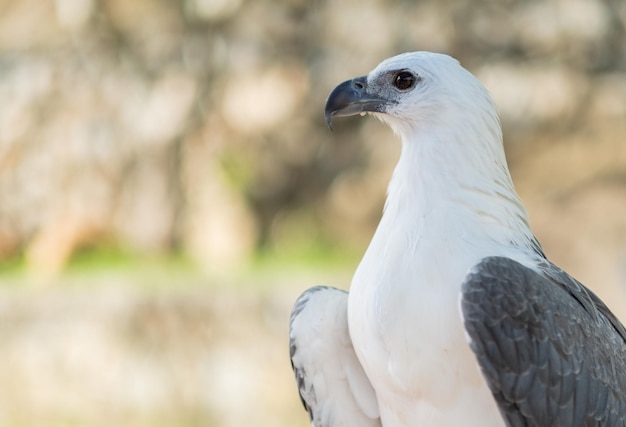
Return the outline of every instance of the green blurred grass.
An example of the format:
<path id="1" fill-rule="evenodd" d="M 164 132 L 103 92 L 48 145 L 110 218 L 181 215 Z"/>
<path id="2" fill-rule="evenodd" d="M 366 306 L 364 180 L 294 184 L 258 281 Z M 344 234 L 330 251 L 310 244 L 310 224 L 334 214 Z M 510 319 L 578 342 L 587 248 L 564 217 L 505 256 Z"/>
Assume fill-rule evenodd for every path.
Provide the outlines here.
<path id="1" fill-rule="evenodd" d="M 114 283 L 127 284 L 144 290 L 196 286 L 222 287 L 226 286 L 248 290 L 270 290 L 279 283 L 283 283 L 291 277 L 330 275 L 343 275 L 354 271 L 362 254 L 358 251 L 350 248 L 340 247 L 320 242 L 314 242 L 309 244 L 292 247 L 287 250 L 266 249 L 257 251 L 248 262 L 234 267 L 219 269 L 199 264 L 184 254 L 177 253 L 145 255 L 113 245 L 101 245 L 83 249 L 76 253 L 60 273 L 51 277 L 29 269 L 24 254 L 0 260 L 0 286 L 20 286 L 42 281 L 64 286 L 94 286 Z"/>

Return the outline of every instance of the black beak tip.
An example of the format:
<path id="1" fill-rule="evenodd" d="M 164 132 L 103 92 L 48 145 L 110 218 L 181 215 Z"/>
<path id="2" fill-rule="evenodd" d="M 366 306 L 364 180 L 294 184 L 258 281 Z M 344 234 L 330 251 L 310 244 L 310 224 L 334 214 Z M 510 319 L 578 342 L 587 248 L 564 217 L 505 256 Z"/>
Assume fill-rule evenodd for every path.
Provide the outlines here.
<path id="1" fill-rule="evenodd" d="M 328 127 L 331 132 L 333 131 L 332 122 L 332 120 L 333 112 L 327 111 L 325 113 L 325 120 Z"/>

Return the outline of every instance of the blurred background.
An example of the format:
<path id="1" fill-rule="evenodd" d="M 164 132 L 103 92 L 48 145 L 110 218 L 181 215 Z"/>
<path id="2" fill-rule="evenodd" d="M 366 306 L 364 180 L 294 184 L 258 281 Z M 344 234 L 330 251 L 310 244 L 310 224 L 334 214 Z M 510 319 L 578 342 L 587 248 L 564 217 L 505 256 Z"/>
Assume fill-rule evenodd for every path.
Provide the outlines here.
<path id="1" fill-rule="evenodd" d="M 320 282 L 346 288 L 380 216 L 387 183 L 398 156 L 399 143 L 387 128 L 373 119 L 352 118 L 338 121 L 332 134 L 324 126 L 322 110 L 326 96 L 338 82 L 366 73 L 385 57 L 409 50 L 433 50 L 453 55 L 484 82 L 499 105 L 511 171 L 536 233 L 550 258 L 600 294 L 622 319 L 626 317 L 626 2 L 622 0 L 435 0 L 413 1 L 336 0 L 316 1 L 290 0 L 0 0 L 0 415 L 0 427 L 61 426 L 307 426 L 307 417 L 299 402 L 288 359 L 287 329 L 290 306 L 302 290 Z"/>

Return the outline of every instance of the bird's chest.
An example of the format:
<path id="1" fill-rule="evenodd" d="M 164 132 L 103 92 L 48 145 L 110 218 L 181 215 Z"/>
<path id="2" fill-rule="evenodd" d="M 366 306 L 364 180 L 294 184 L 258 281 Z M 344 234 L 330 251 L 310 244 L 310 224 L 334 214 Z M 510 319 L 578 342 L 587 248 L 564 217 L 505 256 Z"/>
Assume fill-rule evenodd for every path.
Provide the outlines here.
<path id="1" fill-rule="evenodd" d="M 452 241 L 446 233 L 439 233 L 440 238 L 433 239 L 419 227 L 411 230 L 405 227 L 403 233 L 387 232 L 384 240 L 375 237 L 355 275 L 350 291 L 349 302 L 349 320 L 350 332 L 356 352 L 377 393 L 383 413 L 386 402 L 396 408 L 402 400 L 410 409 L 406 415 L 413 421 L 417 419 L 450 426 L 458 417 L 468 416 L 469 408 L 462 409 L 469 395 L 481 394 L 480 404 L 495 408 L 466 340 L 459 309 L 459 293 L 465 274 L 483 255 L 481 251 L 467 246 L 464 240 Z M 400 421 L 391 425 L 404 426 Z M 470 425 L 459 420 L 460 425 Z M 471 399 L 476 403 L 476 395 Z"/>
<path id="2" fill-rule="evenodd" d="M 447 264 L 445 260 L 458 258 L 458 254 L 444 254 L 438 243 L 408 242 L 404 245 L 396 245 L 395 249 L 389 250 L 376 259 L 365 257 L 354 278 L 350 292 L 349 312 L 350 332 L 357 352 L 362 360 L 369 375 L 384 381 L 399 393 L 421 393 L 423 388 L 434 394 L 442 376 L 457 376 L 463 360 L 459 355 L 468 351 L 458 307 L 459 292 L 467 268 L 458 264 Z"/>

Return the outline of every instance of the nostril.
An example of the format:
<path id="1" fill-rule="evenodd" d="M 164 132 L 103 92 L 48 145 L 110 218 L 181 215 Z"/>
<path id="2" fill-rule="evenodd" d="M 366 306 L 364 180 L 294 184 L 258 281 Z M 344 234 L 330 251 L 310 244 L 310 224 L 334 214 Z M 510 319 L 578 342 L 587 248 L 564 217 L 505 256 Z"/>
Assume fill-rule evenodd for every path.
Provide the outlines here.
<path id="1" fill-rule="evenodd" d="M 360 82 L 356 81 L 355 80 L 354 85 L 355 88 L 360 90 L 364 88 L 364 84 Z"/>

